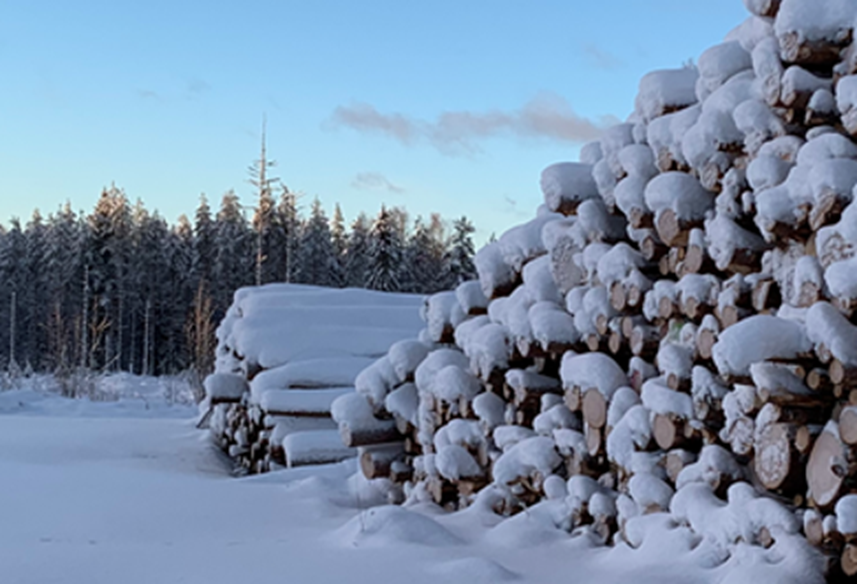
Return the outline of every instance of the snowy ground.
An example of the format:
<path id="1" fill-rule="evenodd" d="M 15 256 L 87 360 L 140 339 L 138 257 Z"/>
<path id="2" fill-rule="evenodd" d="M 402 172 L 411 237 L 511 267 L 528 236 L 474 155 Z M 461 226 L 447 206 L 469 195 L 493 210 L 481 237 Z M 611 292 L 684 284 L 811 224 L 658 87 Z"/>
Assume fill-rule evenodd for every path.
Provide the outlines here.
<path id="1" fill-rule="evenodd" d="M 671 584 L 722 581 L 722 570 L 701 570 L 691 553 L 678 558 L 668 538 L 643 550 L 592 548 L 583 537 L 573 538 L 547 525 L 536 509 L 499 524 L 496 517 L 475 507 L 451 516 L 430 509 L 412 510 L 395 507 L 364 509 L 374 503 L 375 489 L 353 478 L 354 462 L 239 479 L 231 477 L 229 464 L 194 427 L 196 410 L 190 405 L 170 405 L 163 399 L 164 383 L 127 377 L 114 380 L 116 401 L 99 403 L 67 400 L 34 388 L 0 392 L 0 580 L 5 584 L 134 584 L 267 582 L 312 583 L 374 583 L 405 578 L 412 583 L 582 582 Z"/>

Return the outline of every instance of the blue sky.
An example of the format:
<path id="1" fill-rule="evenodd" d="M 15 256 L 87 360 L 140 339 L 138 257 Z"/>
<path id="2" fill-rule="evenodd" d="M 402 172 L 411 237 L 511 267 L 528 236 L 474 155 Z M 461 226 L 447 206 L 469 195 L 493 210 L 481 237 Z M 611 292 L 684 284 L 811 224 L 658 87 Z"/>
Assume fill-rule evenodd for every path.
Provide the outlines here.
<path id="1" fill-rule="evenodd" d="M 405 206 L 413 216 L 437 211 L 450 218 L 466 214 L 478 225 L 480 241 L 531 216 L 540 200 L 539 171 L 552 162 L 575 159 L 580 144 L 611 117 L 623 118 L 631 112 L 639 78 L 650 70 L 681 65 L 715 43 L 747 15 L 740 0 L 528 0 L 400 2 L 391 0 L 337 1 L 247 0 L 243 2 L 6 0 L 0 8 L 0 217 L 28 217 L 37 206 L 45 215 L 69 199 L 76 209 L 91 210 L 102 188 L 113 182 L 171 220 L 193 212 L 203 191 L 216 207 L 223 192 L 233 187 L 247 205 L 252 204 L 252 188 L 246 181 L 246 168 L 258 154 L 261 119 L 267 113 L 269 154 L 278 161 L 277 173 L 291 189 L 305 194 L 304 207 L 317 195 L 329 211 L 339 201 L 349 221 L 362 209 L 373 213 L 383 204 Z"/>

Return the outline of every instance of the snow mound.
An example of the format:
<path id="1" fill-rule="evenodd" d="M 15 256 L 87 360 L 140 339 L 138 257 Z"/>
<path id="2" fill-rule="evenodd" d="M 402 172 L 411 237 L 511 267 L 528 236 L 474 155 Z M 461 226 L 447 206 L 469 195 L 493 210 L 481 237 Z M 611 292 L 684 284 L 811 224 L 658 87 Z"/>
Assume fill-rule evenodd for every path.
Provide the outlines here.
<path id="1" fill-rule="evenodd" d="M 407 544 L 436 547 L 445 547 L 462 545 L 463 541 L 436 521 L 422 514 L 397 506 L 383 506 L 365 510 L 351 520 L 338 531 L 338 539 L 343 546 L 352 547 L 396 547 L 402 544 Z"/>

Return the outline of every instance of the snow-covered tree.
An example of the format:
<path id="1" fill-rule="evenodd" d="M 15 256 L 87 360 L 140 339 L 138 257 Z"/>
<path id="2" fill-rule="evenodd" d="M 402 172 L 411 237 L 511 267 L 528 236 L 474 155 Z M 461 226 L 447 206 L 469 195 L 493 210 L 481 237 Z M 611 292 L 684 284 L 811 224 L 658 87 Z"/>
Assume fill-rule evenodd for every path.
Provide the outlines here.
<path id="1" fill-rule="evenodd" d="M 322 286 L 337 286 L 337 261 L 332 241 L 329 223 L 319 200 L 315 199 L 311 208 L 311 213 L 303 228 L 300 241 L 300 261 L 298 269 L 298 282 Z"/>
<path id="2" fill-rule="evenodd" d="M 413 232 L 407 243 L 403 268 L 407 272 L 406 289 L 411 292 L 424 293 L 433 293 L 444 289 L 444 279 L 438 275 L 443 275 L 445 270 L 443 240 L 438 237 L 433 225 L 427 225 L 418 217 Z"/>
<path id="3" fill-rule="evenodd" d="M 347 242 L 344 261 L 346 286 L 360 288 L 366 286 L 369 246 L 369 233 L 370 227 L 369 220 L 362 212 L 352 224 Z"/>
<path id="4" fill-rule="evenodd" d="M 472 238 L 475 229 L 470 221 L 463 216 L 453 222 L 453 232 L 450 238 L 445 259 L 446 267 L 446 286 L 452 288 L 463 282 L 476 277 L 476 271 L 473 261 L 475 250 Z"/>
<path id="5" fill-rule="evenodd" d="M 402 291 L 402 269 L 404 253 L 400 232 L 400 227 L 397 223 L 395 215 L 382 206 L 381 211 L 373 225 L 369 238 L 369 250 L 367 266 L 365 287 L 371 289 L 392 292 Z"/>

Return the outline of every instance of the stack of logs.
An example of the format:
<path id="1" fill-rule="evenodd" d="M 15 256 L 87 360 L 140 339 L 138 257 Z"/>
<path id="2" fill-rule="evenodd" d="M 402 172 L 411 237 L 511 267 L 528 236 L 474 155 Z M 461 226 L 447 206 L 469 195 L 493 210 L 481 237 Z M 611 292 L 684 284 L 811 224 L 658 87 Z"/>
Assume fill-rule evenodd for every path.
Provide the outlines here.
<path id="1" fill-rule="evenodd" d="M 640 514 L 668 510 L 673 494 L 696 480 L 705 482 L 723 499 L 733 484 L 743 481 L 794 512 L 808 541 L 832 559 L 829 578 L 857 575 L 857 529 L 853 494 L 857 486 L 857 270 L 857 204 L 852 203 L 857 176 L 857 106 L 849 89 L 857 80 L 857 47 L 851 30 L 805 36 L 791 17 L 799 0 L 746 1 L 754 16 L 700 58 L 698 68 L 654 72 L 643 79 L 632 121 L 607 130 L 601 141 L 582 148 L 581 162 L 553 165 L 541 175 L 546 204 L 533 221 L 515 228 L 477 254 L 480 280 L 430 298 L 424 311 L 428 325 L 409 361 L 390 354 L 358 378 L 357 389 L 373 415 L 337 418 L 348 445 L 361 448 L 360 464 L 367 478 L 387 477 L 400 487 L 396 499 L 428 497 L 450 509 L 471 505 L 490 484 L 503 493 L 493 505 L 506 514 L 573 491 L 584 493 L 569 528 L 590 524 L 605 539 L 634 539 L 622 531 L 629 499 Z M 764 526 L 749 543 L 770 546 L 777 536 Z"/>

